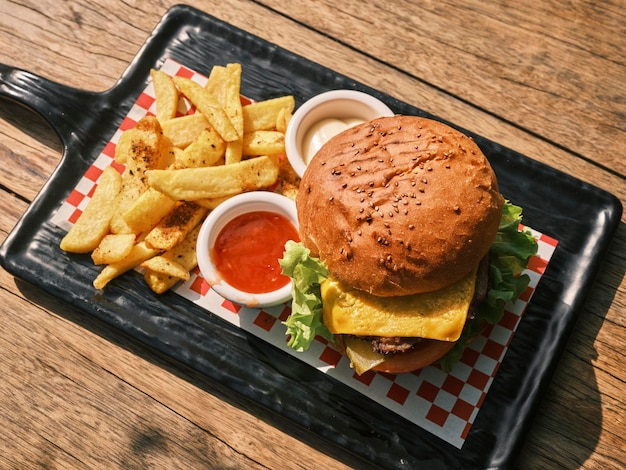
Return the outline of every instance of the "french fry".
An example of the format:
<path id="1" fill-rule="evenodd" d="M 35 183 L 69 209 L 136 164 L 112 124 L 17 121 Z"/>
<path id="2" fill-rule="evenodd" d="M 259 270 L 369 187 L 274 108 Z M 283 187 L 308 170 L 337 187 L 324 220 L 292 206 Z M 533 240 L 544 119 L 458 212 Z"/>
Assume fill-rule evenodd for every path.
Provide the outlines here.
<path id="1" fill-rule="evenodd" d="M 291 165 L 285 155 L 282 155 L 279 159 L 279 176 L 280 184 L 278 191 L 285 196 L 295 201 L 300 184 L 300 178 Z"/>
<path id="2" fill-rule="evenodd" d="M 255 156 L 279 154 L 285 152 L 285 134 L 277 131 L 253 131 L 244 135 L 243 142 L 243 154 L 247 156 Z"/>
<path id="3" fill-rule="evenodd" d="M 241 138 L 236 141 L 230 142 L 227 143 L 224 159 L 225 164 L 237 163 L 237 162 L 241 161 L 243 154 L 243 142 Z"/>
<path id="4" fill-rule="evenodd" d="M 80 253 L 87 253 L 95 249 L 108 232 L 110 222 L 115 209 L 110 202 L 115 199 L 121 188 L 122 182 L 122 177 L 116 169 L 110 166 L 105 168 L 101 176 L 100 181 L 84 211 L 69 231 L 61 240 L 60 248 L 67 252 Z"/>
<path id="5" fill-rule="evenodd" d="M 165 168 L 169 162 L 169 154 L 171 143 L 170 139 L 164 139 L 162 128 L 158 120 L 153 116 L 145 116 L 137 122 L 134 128 L 128 131 L 132 134 L 130 148 L 130 152 L 126 160 L 127 167 L 132 173 L 143 175 L 147 169 Z"/>
<path id="6" fill-rule="evenodd" d="M 153 271 L 147 268 L 144 273 L 144 280 L 151 290 L 157 294 L 161 294 L 165 292 L 170 289 L 180 281 L 180 279 L 169 275 Z"/>
<path id="7" fill-rule="evenodd" d="M 163 257 L 160 255 L 151 258 L 143 262 L 140 267 L 148 269 L 156 273 L 162 274 L 183 280 L 189 280 L 190 276 L 189 271 L 185 269 L 182 265 L 175 261 Z"/>
<path id="8" fill-rule="evenodd" d="M 154 170 L 147 172 L 148 185 L 174 199 L 187 201 L 220 198 L 251 190 L 266 188 L 276 183 L 278 176 L 278 156 L 258 156 L 234 164 L 199 168 L 187 168 L 179 170 Z"/>
<path id="9" fill-rule="evenodd" d="M 109 234 L 104 237 L 96 249 L 92 252 L 91 257 L 95 265 L 108 264 L 118 262 L 129 255 L 137 239 L 133 233 L 128 234 Z"/>
<path id="10" fill-rule="evenodd" d="M 278 112 L 276 126 L 276 130 L 279 132 L 286 133 L 288 124 L 292 116 L 292 111 L 287 108 L 283 108 Z"/>
<path id="11" fill-rule="evenodd" d="M 225 84 L 226 80 L 227 70 L 225 66 L 216 65 L 212 67 L 205 88 L 219 103 L 224 103 L 225 94 L 226 86 Z"/>
<path id="12" fill-rule="evenodd" d="M 242 137 L 244 132 L 244 126 L 240 93 L 241 85 L 241 78 L 242 68 L 240 64 L 232 63 L 226 65 L 225 92 L 223 102 L 224 108 L 228 116 L 240 137 Z"/>
<path id="13" fill-rule="evenodd" d="M 242 159 L 243 121 L 242 109 L 240 96 L 241 68 L 240 64 L 229 64 L 226 66 L 214 66 L 211 71 L 208 81 L 205 87 L 216 99 L 223 107 L 238 135 L 238 139 L 227 143 L 224 156 L 225 160 L 225 164 L 236 163 Z"/>
<path id="14" fill-rule="evenodd" d="M 188 273 L 197 267 L 197 260 L 195 248 L 201 226 L 199 223 L 185 238 L 185 239 L 173 248 L 163 253 L 159 257 L 170 261 L 184 268 Z M 181 280 L 171 273 L 159 272 L 151 270 L 148 265 L 144 275 L 145 281 L 153 291 L 159 294 L 164 292 Z M 183 278 L 182 280 L 188 280 Z"/>
<path id="15" fill-rule="evenodd" d="M 226 143 L 212 127 L 209 127 L 200 134 L 195 141 L 190 144 L 177 158 L 177 162 L 186 167 L 201 167 L 214 165 L 224 154 L 226 147 Z"/>
<path id="16" fill-rule="evenodd" d="M 179 99 L 178 91 L 172 78 L 163 71 L 153 69 L 150 73 L 155 91 L 156 107 L 156 116 L 160 123 L 163 123 L 175 117 L 178 105 Z"/>
<path id="17" fill-rule="evenodd" d="M 127 162 L 128 156 L 131 152 L 131 146 L 133 133 L 128 131 L 122 133 L 117 143 L 115 148 L 114 161 L 119 164 L 124 164 Z"/>
<path id="18" fill-rule="evenodd" d="M 192 114 L 174 118 L 167 121 L 162 124 L 163 134 L 169 138 L 175 148 L 185 149 L 189 145 L 206 129 L 210 126 L 209 122 L 203 114 L 197 112 Z"/>
<path id="19" fill-rule="evenodd" d="M 128 256 L 118 262 L 106 265 L 93 282 L 94 287 L 97 289 L 102 289 L 112 280 L 137 266 L 144 261 L 154 256 L 158 255 L 161 251 L 148 247 L 145 242 L 141 242 L 134 245 Z"/>
<path id="20" fill-rule="evenodd" d="M 162 133 L 161 127 L 157 119 L 152 116 L 145 116 L 133 128 L 125 132 L 129 134 L 128 139 L 126 162 L 126 169 L 122 178 L 122 185 L 118 195 L 114 198 L 112 205 L 115 209 L 109 226 L 112 233 L 134 233 L 124 218 L 124 214 L 132 207 L 135 202 L 148 188 L 145 179 L 146 170 L 164 168 L 171 157 L 170 151 L 171 142 Z"/>
<path id="21" fill-rule="evenodd" d="M 226 112 L 238 135 L 238 139 L 228 143 L 225 154 L 225 164 L 235 163 L 241 161 L 243 152 L 243 144 L 244 126 L 240 94 L 241 82 L 241 64 L 227 64 L 226 68 L 225 87 L 223 101 L 223 105 Z"/>
<path id="22" fill-rule="evenodd" d="M 147 232 L 157 225 L 161 219 L 167 215 L 175 206 L 176 202 L 162 193 L 157 191 L 152 188 L 149 188 L 139 195 L 139 196 L 122 215 L 123 219 L 132 232 L 138 234 Z"/>
<path id="23" fill-rule="evenodd" d="M 295 201 L 298 193 L 299 187 L 299 186 L 293 183 L 285 181 L 281 183 L 280 193 L 286 197 L 294 201 Z"/>
<path id="24" fill-rule="evenodd" d="M 188 233 L 195 228 L 208 213 L 207 209 L 191 201 L 180 201 L 146 236 L 144 240 L 149 247 L 163 251 L 171 249 L 183 240 L 184 240 Z M 185 171 L 183 170 L 172 170 L 175 171 Z"/>
<path id="25" fill-rule="evenodd" d="M 127 168 L 123 175 L 121 188 L 116 197 L 109 203 L 113 212 L 110 222 L 110 230 L 112 234 L 134 233 L 132 228 L 126 222 L 123 216 L 132 206 L 135 202 L 147 188 L 145 183 L 141 177 L 133 175 Z"/>
<path id="26" fill-rule="evenodd" d="M 205 87 L 210 94 L 221 104 L 240 137 L 243 135 L 243 120 L 240 91 L 241 85 L 241 76 L 242 68 L 240 64 L 235 63 L 231 63 L 224 66 L 214 66 L 212 69 Z"/>
<path id="27" fill-rule="evenodd" d="M 211 125 L 220 135 L 226 142 L 234 141 L 238 139 L 239 135 L 222 107 L 209 91 L 190 79 L 181 77 L 175 77 L 174 80 L 179 89 L 196 107 L 207 119 Z"/>
<path id="28" fill-rule="evenodd" d="M 270 99 L 247 105 L 242 107 L 242 112 L 245 132 L 250 132 L 260 130 L 272 130 L 276 127 L 279 113 L 283 112 L 292 113 L 295 107 L 295 101 L 292 95 Z"/>

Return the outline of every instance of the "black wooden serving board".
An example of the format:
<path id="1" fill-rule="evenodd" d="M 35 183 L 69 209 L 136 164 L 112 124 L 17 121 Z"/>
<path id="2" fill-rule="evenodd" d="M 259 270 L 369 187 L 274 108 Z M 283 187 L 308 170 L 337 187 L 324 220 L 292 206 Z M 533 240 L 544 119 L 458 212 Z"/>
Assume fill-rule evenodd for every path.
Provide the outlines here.
<path id="1" fill-rule="evenodd" d="M 283 416 L 374 463 L 387 468 L 504 468 L 512 466 L 541 399 L 621 218 L 622 204 L 612 195 L 461 128 L 473 137 L 489 158 L 499 178 L 501 193 L 524 209 L 524 223 L 558 240 L 559 244 L 529 306 L 463 447 L 459 450 L 322 373 L 175 294 L 154 295 L 135 272 L 122 276 L 100 293 L 91 286 L 97 271 L 88 257 L 68 256 L 57 247 L 64 232 L 49 221 L 112 135 L 148 81 L 149 71 L 168 57 L 206 75 L 213 65 L 239 61 L 244 67 L 242 93 L 257 100 L 293 93 L 297 106 L 313 95 L 330 89 L 347 88 L 363 90 L 384 100 L 396 113 L 433 116 L 296 55 L 190 7 L 179 5 L 169 10 L 115 86 L 102 94 L 74 89 L 12 67 L 0 65 L 0 96 L 26 105 L 42 115 L 54 128 L 64 144 L 63 160 L 0 248 L 0 262 L 7 271 L 36 285 L 133 336 Z"/>

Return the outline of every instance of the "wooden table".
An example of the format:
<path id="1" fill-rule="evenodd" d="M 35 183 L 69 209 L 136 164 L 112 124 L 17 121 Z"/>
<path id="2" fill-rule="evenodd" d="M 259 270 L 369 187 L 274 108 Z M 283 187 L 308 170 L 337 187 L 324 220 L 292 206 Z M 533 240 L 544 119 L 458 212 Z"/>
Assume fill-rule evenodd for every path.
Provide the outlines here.
<path id="1" fill-rule="evenodd" d="M 603 3 L 520 0 L 516 2 L 438 2 L 282 1 L 191 0 L 191 5 L 339 72 L 615 194 L 626 203 L 626 2 L 618 0 Z M 158 353 L 0 269 L 0 404 L 0 468 L 335 468 L 362 467 L 364 462 L 237 396 L 220 385 Z M 625 419 L 626 415 L 626 318 L 626 230 L 623 218 L 609 253 L 559 365 L 516 465 L 520 468 L 618 468 L 626 465 Z M 112 87 L 172 2 L 164 0 L 122 2 L 106 1 L 0 0 L 0 63 L 17 66 L 73 87 L 98 91 Z M 0 232 L 3 241 L 58 163 L 62 150 L 57 138 L 40 117 L 8 101 L 0 101 Z"/>

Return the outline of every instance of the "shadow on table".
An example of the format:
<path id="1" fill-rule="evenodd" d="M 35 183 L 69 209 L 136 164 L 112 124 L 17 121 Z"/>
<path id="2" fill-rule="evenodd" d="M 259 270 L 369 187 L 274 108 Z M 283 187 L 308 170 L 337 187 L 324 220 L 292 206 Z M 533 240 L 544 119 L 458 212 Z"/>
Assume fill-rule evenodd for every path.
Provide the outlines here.
<path id="1" fill-rule="evenodd" d="M 626 224 L 621 222 L 608 255 L 598 276 L 559 363 L 550 385 L 538 408 L 537 414 L 515 467 L 519 469 L 545 468 L 556 461 L 560 463 L 567 462 L 567 468 L 580 468 L 596 450 L 603 427 L 602 399 L 599 390 L 594 362 L 602 360 L 595 347 L 595 340 L 606 319 L 607 313 L 616 294 L 616 286 L 620 285 L 626 271 L 626 260 L 623 255 L 626 251 Z M 609 453 L 604 459 L 620 458 Z M 617 466 L 624 463 L 617 461 L 611 462 Z"/>
<path id="2" fill-rule="evenodd" d="M 95 334 L 116 345 L 182 379 L 233 406 L 253 415 L 270 425 L 343 463 L 351 468 L 367 469 L 376 468 L 348 451 L 313 433 L 251 400 L 233 392 L 230 388 L 158 351 L 150 347 L 99 319 L 89 315 L 36 287 L 17 278 L 16 285 L 25 298 Z M 138 436 L 137 441 L 158 443 L 159 438 L 155 441 L 153 431 L 149 430 L 145 436 Z M 203 442 L 201 451 L 206 451 L 206 443 Z"/>

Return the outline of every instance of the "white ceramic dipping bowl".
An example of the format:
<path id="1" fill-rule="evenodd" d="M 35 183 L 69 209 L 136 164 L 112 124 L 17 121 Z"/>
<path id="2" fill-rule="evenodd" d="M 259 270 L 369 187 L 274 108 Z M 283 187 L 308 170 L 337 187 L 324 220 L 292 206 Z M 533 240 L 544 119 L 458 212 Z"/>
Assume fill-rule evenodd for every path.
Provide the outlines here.
<path id="1" fill-rule="evenodd" d="M 277 213 L 285 217 L 298 229 L 297 213 L 294 201 L 282 195 L 267 191 L 253 191 L 234 196 L 223 202 L 216 208 L 210 212 L 200 229 L 196 249 L 198 264 L 201 274 L 216 292 L 223 297 L 233 302 L 251 307 L 261 308 L 274 306 L 288 301 L 292 298 L 291 289 L 291 282 L 275 291 L 264 293 L 252 293 L 239 290 L 222 279 L 214 263 L 212 256 L 212 249 L 218 236 L 227 223 L 239 216 L 248 212 L 263 211 Z"/>
<path id="2" fill-rule="evenodd" d="M 365 122 L 380 117 L 394 115 L 393 111 L 385 104 L 376 98 L 363 92 L 352 90 L 334 90 L 319 94 L 307 101 L 297 109 L 288 124 L 285 137 L 285 146 L 287 157 L 293 168 L 300 177 L 304 174 L 308 161 L 313 155 L 306 156 L 307 141 L 311 136 L 311 130 L 321 122 L 327 120 L 339 120 L 350 124 L 354 120 Z"/>

